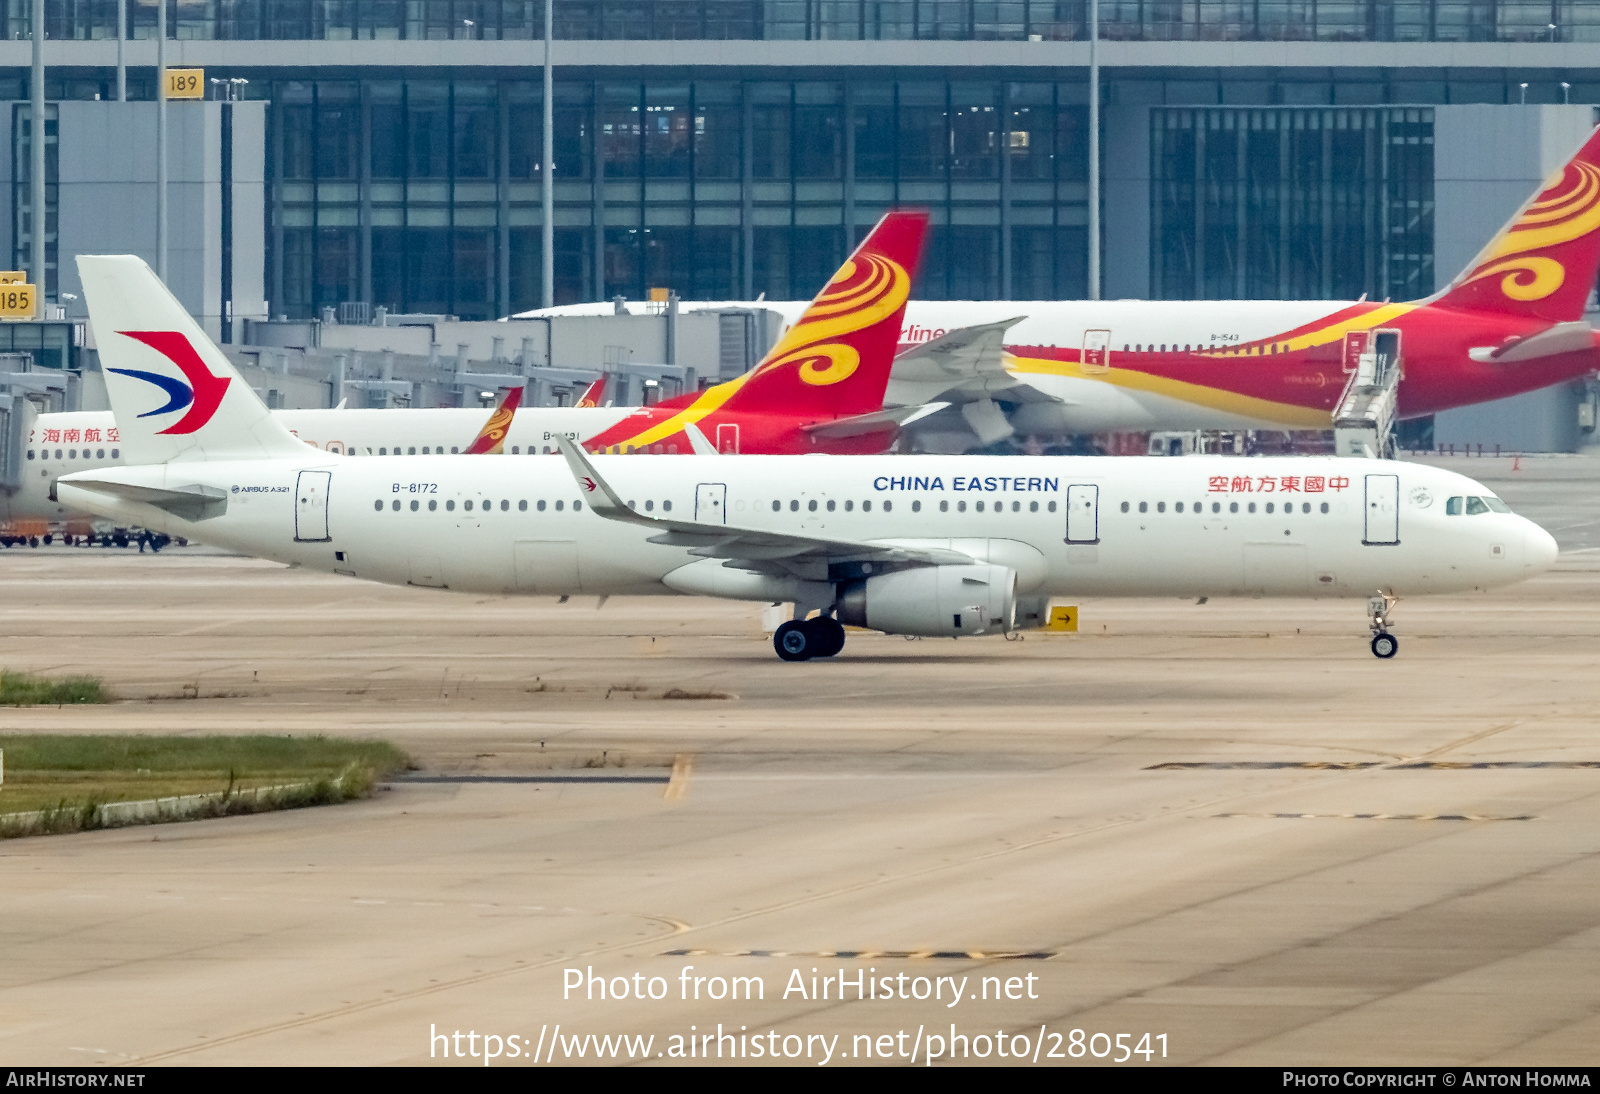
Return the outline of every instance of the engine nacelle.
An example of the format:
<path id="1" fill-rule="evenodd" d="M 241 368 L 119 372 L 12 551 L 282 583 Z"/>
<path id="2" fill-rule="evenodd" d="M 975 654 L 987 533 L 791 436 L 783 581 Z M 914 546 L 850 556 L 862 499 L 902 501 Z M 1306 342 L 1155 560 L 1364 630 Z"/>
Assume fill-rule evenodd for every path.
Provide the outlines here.
<path id="1" fill-rule="evenodd" d="M 988 564 L 926 566 L 893 572 L 847 583 L 837 603 L 839 622 L 895 634 L 934 637 L 954 637 L 1004 633 L 1012 628 L 1015 602 L 1016 573 L 1008 567 Z"/>

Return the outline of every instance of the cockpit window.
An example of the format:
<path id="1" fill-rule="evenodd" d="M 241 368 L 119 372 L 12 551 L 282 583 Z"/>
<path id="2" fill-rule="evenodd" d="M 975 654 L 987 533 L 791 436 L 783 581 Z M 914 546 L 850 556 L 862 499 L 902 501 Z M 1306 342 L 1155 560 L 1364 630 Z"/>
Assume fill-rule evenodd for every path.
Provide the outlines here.
<path id="1" fill-rule="evenodd" d="M 1512 511 L 1510 507 L 1500 499 L 1491 495 L 1482 499 L 1493 512 L 1502 513 L 1509 513 Z"/>
<path id="2" fill-rule="evenodd" d="M 1478 497 L 1468 497 L 1466 500 L 1466 511 L 1467 515 L 1480 515 L 1490 512 L 1489 508 L 1483 499 Z"/>
<path id="3" fill-rule="evenodd" d="M 1446 508 L 1445 510 L 1447 515 L 1461 515 L 1463 511 L 1464 498 L 1458 496 L 1449 498 L 1446 503 Z"/>

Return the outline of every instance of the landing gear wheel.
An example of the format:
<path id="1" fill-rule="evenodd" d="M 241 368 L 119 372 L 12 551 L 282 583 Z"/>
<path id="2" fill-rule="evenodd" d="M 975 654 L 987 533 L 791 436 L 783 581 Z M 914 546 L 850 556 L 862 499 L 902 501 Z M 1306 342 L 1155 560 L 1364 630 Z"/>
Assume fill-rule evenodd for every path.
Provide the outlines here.
<path id="1" fill-rule="evenodd" d="M 1381 659 L 1389 659 L 1394 657 L 1398 650 L 1398 640 L 1393 635 L 1386 632 L 1379 632 L 1372 639 L 1370 644 L 1373 655 Z"/>
<path id="2" fill-rule="evenodd" d="M 805 661 L 819 654 L 819 637 L 816 632 L 807 622 L 791 620 L 781 624 L 774 633 L 774 647 L 777 654 L 783 660 L 792 662 Z"/>
<path id="3" fill-rule="evenodd" d="M 845 632 L 842 624 L 832 617 L 821 616 L 806 622 L 807 626 L 811 629 L 816 646 L 815 657 L 833 657 L 843 650 L 845 642 Z"/>

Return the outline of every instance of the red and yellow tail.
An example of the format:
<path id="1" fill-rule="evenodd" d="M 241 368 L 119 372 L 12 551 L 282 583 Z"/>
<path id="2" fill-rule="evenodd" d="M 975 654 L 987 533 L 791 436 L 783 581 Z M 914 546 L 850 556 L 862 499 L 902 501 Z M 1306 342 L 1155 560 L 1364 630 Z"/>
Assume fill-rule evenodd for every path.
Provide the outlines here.
<path id="1" fill-rule="evenodd" d="M 583 393 L 575 404 L 576 408 L 598 408 L 601 404 L 607 383 L 607 373 L 602 373 Z"/>
<path id="2" fill-rule="evenodd" d="M 1432 302 L 1447 307 L 1522 315 L 1556 322 L 1580 319 L 1600 268 L 1600 132 L 1598 128 L 1565 166 L 1553 175 L 1450 286 Z"/>
<path id="3" fill-rule="evenodd" d="M 648 451 L 648 445 L 681 444 L 681 451 L 691 451 L 683 427 L 725 413 L 784 415 L 808 422 L 867 413 L 881 409 L 913 277 L 920 258 L 928 221 L 926 211 L 892 211 L 884 216 L 796 322 L 753 370 L 731 381 L 654 405 L 647 424 L 631 416 L 583 443 L 592 450 L 623 445 Z"/>
<path id="4" fill-rule="evenodd" d="M 464 454 L 502 454 L 506 437 L 523 393 L 522 386 L 509 389 L 505 396 L 493 412 L 470 446 L 464 450 Z"/>

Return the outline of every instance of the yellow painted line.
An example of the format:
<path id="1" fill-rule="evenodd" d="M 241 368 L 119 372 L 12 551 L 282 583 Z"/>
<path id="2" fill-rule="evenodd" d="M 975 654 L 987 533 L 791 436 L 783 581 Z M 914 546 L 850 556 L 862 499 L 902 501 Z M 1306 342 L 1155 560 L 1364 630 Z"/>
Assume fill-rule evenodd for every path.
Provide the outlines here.
<path id="1" fill-rule="evenodd" d="M 1526 821 L 1538 819 L 1531 815 L 1481 815 L 1459 814 L 1396 814 L 1376 813 L 1362 814 L 1340 813 L 1321 814 L 1305 813 L 1224 813 L 1215 815 L 1219 819 L 1243 818 L 1264 819 L 1356 819 L 1434 821 Z"/>
<path id="2" fill-rule="evenodd" d="M 671 801 L 680 801 L 686 796 L 693 767 L 693 757 L 687 754 L 679 754 L 675 759 L 671 775 L 663 794 L 664 800 Z"/>

